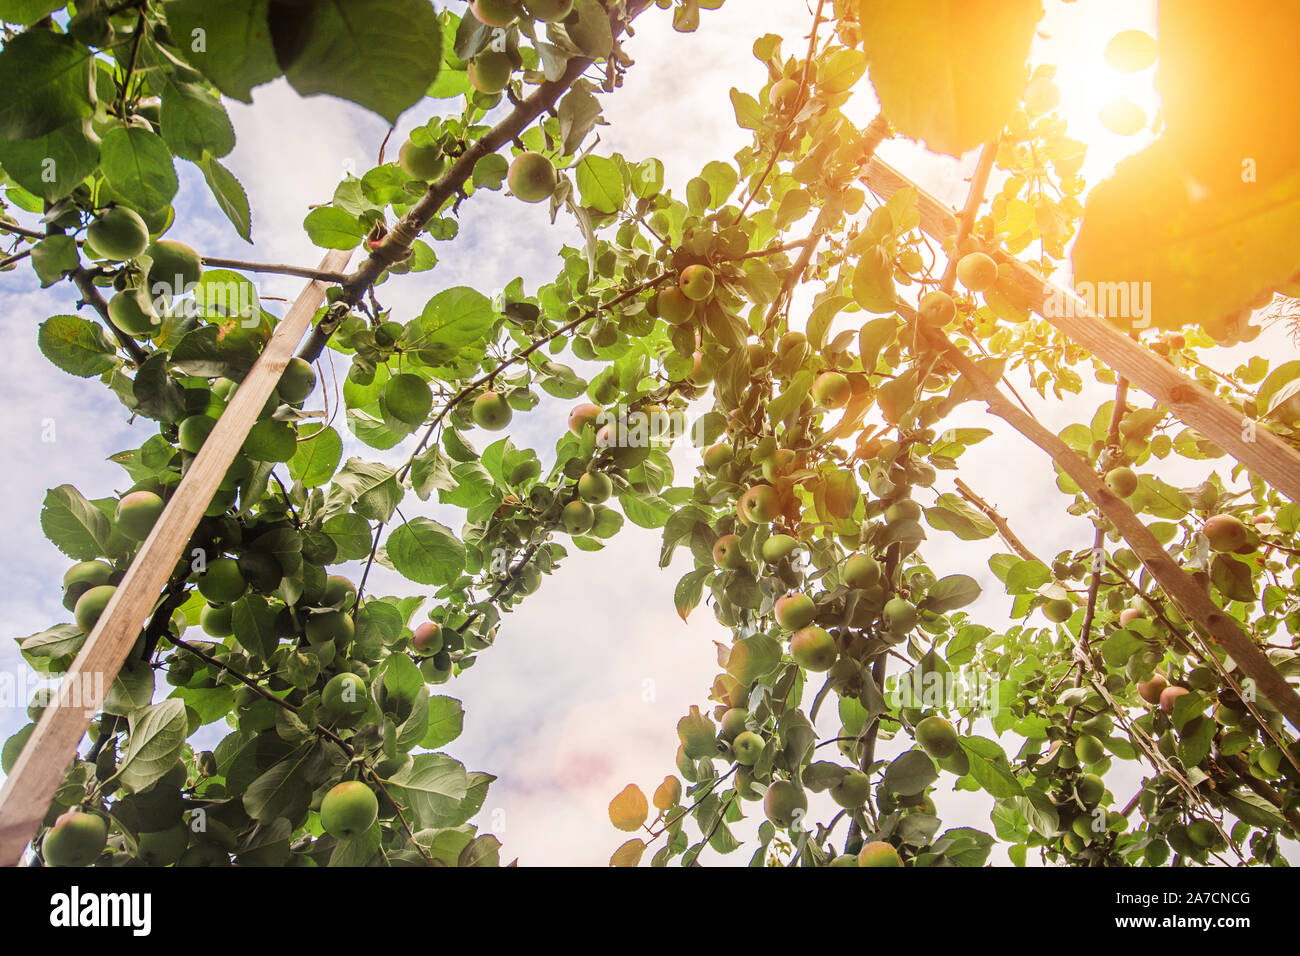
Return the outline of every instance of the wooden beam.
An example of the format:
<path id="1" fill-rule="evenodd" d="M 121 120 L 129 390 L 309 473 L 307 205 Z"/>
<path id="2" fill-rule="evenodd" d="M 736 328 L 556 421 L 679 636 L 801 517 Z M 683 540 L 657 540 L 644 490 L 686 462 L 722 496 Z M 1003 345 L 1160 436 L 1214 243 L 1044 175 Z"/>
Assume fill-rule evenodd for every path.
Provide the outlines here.
<path id="1" fill-rule="evenodd" d="M 60 685 L 59 697 L 45 709 L 0 792 L 0 865 L 16 865 L 46 813 L 94 713 L 100 709 L 104 693 L 117 675 L 212 498 L 326 294 L 326 286 L 315 279 L 306 286 L 285 315 L 183 477 Z M 321 272 L 340 272 L 346 267 L 351 252 L 330 251 L 320 265 Z"/>
<path id="2" fill-rule="evenodd" d="M 1014 258 L 998 255 L 1000 269 L 1036 313 L 1148 395 L 1182 422 L 1194 428 L 1260 478 L 1294 501 L 1300 502 L 1300 453 L 1279 437 L 1218 399 L 1209 391 L 1090 310 L 1080 298 L 1044 278 Z M 942 242 L 956 234 L 957 218 L 946 205 L 893 168 L 877 159 L 872 159 L 862 180 L 873 190 L 886 198 L 904 187 L 917 189 L 921 230 Z M 1047 308 L 1049 301 L 1062 308 Z"/>

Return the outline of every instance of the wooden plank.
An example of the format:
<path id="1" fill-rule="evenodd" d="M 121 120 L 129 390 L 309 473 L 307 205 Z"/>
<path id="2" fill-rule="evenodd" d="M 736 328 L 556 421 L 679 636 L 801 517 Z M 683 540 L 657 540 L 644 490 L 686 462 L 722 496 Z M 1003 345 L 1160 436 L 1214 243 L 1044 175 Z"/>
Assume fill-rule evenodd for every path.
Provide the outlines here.
<path id="1" fill-rule="evenodd" d="M 1244 465 L 1252 473 L 1294 501 L 1300 502 L 1300 453 L 1276 435 L 1218 399 L 1211 392 L 1089 310 L 1083 301 L 1012 258 L 999 256 L 999 265 L 1036 313 L 1147 394 L 1178 419 L 1192 427 Z M 871 160 L 863 179 L 869 187 L 886 198 L 906 186 L 917 190 L 921 229 L 941 242 L 956 234 L 957 218 L 946 205 L 878 158 Z"/>
<path id="2" fill-rule="evenodd" d="M 325 296 L 326 284 L 312 280 L 295 300 L 187 471 L 60 685 L 60 700 L 46 708 L 0 792 L 0 865 L 17 865 L 23 850 L 40 824 L 92 718 L 134 644 L 194 530 Z M 321 271 L 343 271 L 352 253 L 331 250 L 321 263 Z"/>

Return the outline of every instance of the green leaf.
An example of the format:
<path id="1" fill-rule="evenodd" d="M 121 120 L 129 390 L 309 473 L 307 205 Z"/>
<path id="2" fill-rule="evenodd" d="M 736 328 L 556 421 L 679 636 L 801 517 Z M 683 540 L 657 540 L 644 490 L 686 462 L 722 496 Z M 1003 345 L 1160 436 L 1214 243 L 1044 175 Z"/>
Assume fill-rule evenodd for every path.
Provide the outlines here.
<path id="1" fill-rule="evenodd" d="M 237 233 L 246 241 L 251 242 L 251 212 L 246 192 L 236 177 L 214 158 L 205 155 L 199 165 L 203 172 L 205 180 L 219 208 L 235 228 Z"/>
<path id="2" fill-rule="evenodd" d="M 342 439 L 334 428 L 317 423 L 306 423 L 300 426 L 296 452 L 288 463 L 290 476 L 309 488 L 323 485 L 332 477 L 340 462 L 342 453 Z"/>
<path id="3" fill-rule="evenodd" d="M 170 698 L 156 704 L 138 709 L 131 714 L 128 721 L 130 730 L 128 742 L 119 764 L 117 776 L 130 791 L 139 792 L 158 780 L 174 766 L 184 746 L 188 728 L 184 701 Z"/>
<path id="4" fill-rule="evenodd" d="M 229 117 L 219 98 L 200 86 L 193 84 L 170 83 L 163 88 L 161 95 L 161 136 L 176 156 L 186 160 L 200 161 L 206 153 L 218 158 L 227 155 L 235 146 L 235 133 Z"/>
<path id="5" fill-rule="evenodd" d="M 246 103 L 252 102 L 251 89 L 278 77 L 282 71 L 276 60 L 267 19 L 269 0 L 224 0 L 219 5 L 206 0 L 173 0 L 167 4 L 167 21 L 177 50 L 226 95 Z"/>
<path id="6" fill-rule="evenodd" d="M 956 495 L 946 493 L 939 496 L 935 507 L 925 509 L 924 513 L 927 521 L 933 528 L 949 532 L 964 540 L 977 540 L 993 536 L 997 529 L 989 518 Z"/>
<path id="7" fill-rule="evenodd" d="M 31 250 L 31 258 L 33 269 L 41 281 L 43 287 L 47 287 L 62 279 L 65 274 L 77 268 L 80 264 L 76 240 L 70 235 L 50 235 L 36 243 Z"/>
<path id="8" fill-rule="evenodd" d="M 365 237 L 367 230 L 356 217 L 342 209 L 334 206 L 322 206 L 311 211 L 304 219 L 304 227 L 311 241 L 320 248 L 347 250 L 355 248 Z"/>
<path id="9" fill-rule="evenodd" d="M 1042 10 L 1040 0 L 1007 0 L 997 4 L 971 3 L 966 0 L 918 0 L 904 4 L 886 0 L 864 0 L 858 7 L 871 77 L 877 97 L 892 126 L 911 139 L 923 140 L 930 149 L 956 156 L 998 136 L 1012 112 L 1025 82 L 1025 63 Z"/>
<path id="10" fill-rule="evenodd" d="M 628 520 L 641 527 L 651 529 L 662 527 L 673 512 L 672 506 L 657 496 L 627 492 L 619 496 L 620 505 Z"/>
<path id="11" fill-rule="evenodd" d="M 119 126 L 111 130 L 103 137 L 100 148 L 102 172 L 111 190 L 134 209 L 147 212 L 165 208 L 176 194 L 178 183 L 171 152 L 166 144 L 157 134 L 140 127 Z"/>
<path id="12" fill-rule="evenodd" d="M 742 128 L 756 130 L 761 127 L 765 113 L 758 101 L 751 95 L 733 87 L 730 92 L 730 96 L 733 106 L 737 123 Z"/>
<path id="13" fill-rule="evenodd" d="M 307 809 L 312 797 L 312 787 L 304 775 L 305 766 L 314 749 L 314 745 L 304 747 L 275 764 L 255 779 L 244 792 L 242 800 L 244 809 L 251 818 L 267 824 L 279 816 L 293 821 L 300 819 Z"/>
<path id="14" fill-rule="evenodd" d="M 576 0 L 573 13 L 577 18 L 565 23 L 565 30 L 576 48 L 587 57 L 593 59 L 600 59 L 610 55 L 613 45 L 613 34 L 610 25 L 608 11 L 596 0 Z"/>
<path id="15" fill-rule="evenodd" d="M 674 603 L 679 617 L 685 622 L 690 613 L 700 602 L 702 595 L 704 582 L 714 569 L 708 568 L 703 568 L 689 572 L 677 584 L 674 595 Z"/>
<path id="16" fill-rule="evenodd" d="M 30 26 L 50 14 L 66 5 L 64 0 L 0 0 L 0 21 L 25 26 Z"/>
<path id="17" fill-rule="evenodd" d="M 583 205 L 590 207 L 601 213 L 612 214 L 621 209 L 624 201 L 624 187 L 622 175 L 618 164 L 613 159 L 589 154 L 578 165 L 576 172 L 576 181 Z"/>
<path id="18" fill-rule="evenodd" d="M 888 792 L 905 796 L 920 794 L 931 783 L 938 778 L 938 773 L 931 758 L 921 750 L 914 749 L 906 752 L 894 759 L 886 770 L 881 784 Z"/>
<path id="19" fill-rule="evenodd" d="M 459 737 L 463 731 L 464 719 L 464 709 L 460 700 L 444 696 L 432 696 L 429 701 L 429 722 L 428 729 L 420 745 L 427 749 L 435 749 L 446 745 Z"/>
<path id="20" fill-rule="evenodd" d="M 459 577 L 465 566 L 465 546 L 450 528 L 428 518 L 416 518 L 402 525 L 389 536 L 386 543 L 387 554 L 395 569 L 404 576 L 417 583 L 429 585 L 447 584 Z"/>
<path id="21" fill-rule="evenodd" d="M 38 332 L 38 345 L 42 353 L 58 368 L 77 377 L 89 378 L 115 368 L 119 363 L 116 353 L 116 344 L 102 326 L 73 315 L 55 315 L 40 324 Z"/>
<path id="22" fill-rule="evenodd" d="M 369 523 L 359 514 L 346 513 L 333 515 L 323 522 L 322 530 L 337 546 L 339 560 L 357 560 L 367 557 L 373 544 L 373 538 Z"/>
<path id="23" fill-rule="evenodd" d="M 335 484 L 349 494 L 353 501 L 353 508 L 360 517 L 372 520 L 387 521 L 402 498 L 402 489 L 397 481 L 395 469 L 382 464 L 367 462 L 358 458 L 350 458 L 335 478 Z"/>
<path id="24" fill-rule="evenodd" d="M 923 609 L 939 613 L 950 611 L 968 605 L 977 599 L 981 592 L 980 586 L 972 577 L 962 574 L 953 574 L 942 578 L 929 588 L 921 605 Z"/>
<path id="25" fill-rule="evenodd" d="M 391 778 L 388 787 L 393 799 L 400 805 L 409 809 L 419 828 L 458 825 L 457 817 L 460 806 L 468 791 L 468 780 L 463 765 L 451 758 L 441 754 L 416 754 L 412 764 Z"/>
<path id="26" fill-rule="evenodd" d="M 428 0 L 321 0 L 307 4 L 298 0 L 272 3 L 269 20 L 275 54 L 290 84 L 303 96 L 327 92 L 368 108 L 393 124 L 403 112 L 421 100 L 437 76 L 442 62 L 442 33 L 436 9 Z"/>
<path id="27" fill-rule="evenodd" d="M 969 775 L 995 798 L 1002 799 L 1021 795 L 1023 791 L 1001 747 L 995 742 L 979 736 L 961 737 L 960 742 L 968 757 L 970 766 Z"/>
<path id="28" fill-rule="evenodd" d="M 49 200 L 59 199 L 69 194 L 96 169 L 99 159 L 99 142 L 87 136 L 84 122 L 78 119 L 34 139 L 20 140 L 0 140 L 0 164 L 12 179 L 29 192 Z"/>
<path id="29" fill-rule="evenodd" d="M 70 37 L 47 30 L 32 29 L 7 40 L 0 52 L 0 90 L 5 91 L 0 101 L 0 139 L 25 140 L 37 138 L 91 115 L 94 109 L 90 99 L 91 51 Z"/>
<path id="30" fill-rule="evenodd" d="M 76 488 L 69 484 L 64 484 L 48 491 L 43 503 L 40 520 L 43 533 L 65 555 L 77 560 L 90 560 L 106 554 L 111 525 L 106 514 L 88 501 Z"/>

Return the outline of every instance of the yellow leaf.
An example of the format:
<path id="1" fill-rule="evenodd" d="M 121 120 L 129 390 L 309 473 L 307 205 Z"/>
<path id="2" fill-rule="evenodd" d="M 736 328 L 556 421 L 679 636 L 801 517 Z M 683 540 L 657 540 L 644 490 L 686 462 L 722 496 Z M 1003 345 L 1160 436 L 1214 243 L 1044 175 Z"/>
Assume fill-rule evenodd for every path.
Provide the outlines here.
<path id="1" fill-rule="evenodd" d="M 610 858 L 610 867 L 636 867 L 639 863 L 646 848 L 645 842 L 638 838 L 630 840 L 619 847 Z"/>
<path id="2" fill-rule="evenodd" d="M 611 801 L 609 808 L 609 816 L 612 823 L 616 828 L 626 831 L 635 831 L 644 824 L 649 812 L 649 804 L 643 792 L 634 784 L 630 784 Z"/>
<path id="3" fill-rule="evenodd" d="M 668 775 L 656 790 L 653 799 L 654 805 L 657 809 L 665 811 L 677 804 L 681 797 L 682 789 L 680 781 L 674 776 Z"/>

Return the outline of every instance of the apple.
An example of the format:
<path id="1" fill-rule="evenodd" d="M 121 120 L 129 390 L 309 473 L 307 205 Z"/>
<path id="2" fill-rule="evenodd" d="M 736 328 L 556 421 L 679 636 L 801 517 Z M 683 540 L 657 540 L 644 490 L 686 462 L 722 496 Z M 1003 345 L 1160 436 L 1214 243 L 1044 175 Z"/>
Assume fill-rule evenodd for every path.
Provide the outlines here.
<path id="1" fill-rule="evenodd" d="M 204 414 L 190 416 L 182 420 L 178 426 L 178 444 L 183 450 L 196 455 L 216 425 L 216 420 Z"/>
<path id="2" fill-rule="evenodd" d="M 903 864 L 897 851 L 890 843 L 882 841 L 875 841 L 864 844 L 858 855 L 858 867 L 901 867 Z"/>
<path id="3" fill-rule="evenodd" d="M 1235 552 L 1249 543 L 1249 533 L 1244 523 L 1234 515 L 1220 514 L 1207 519 L 1201 530 L 1208 540 L 1210 548 L 1217 552 Z"/>
<path id="4" fill-rule="evenodd" d="M 891 524 L 900 521 L 920 521 L 922 514 L 922 509 L 919 503 L 909 498 L 903 498 L 889 504 L 884 511 L 884 517 L 887 524 Z"/>
<path id="5" fill-rule="evenodd" d="M 590 505 L 580 499 L 567 503 L 561 513 L 561 520 L 567 533 L 574 535 L 582 535 L 590 531 L 594 523 L 595 515 Z"/>
<path id="6" fill-rule="evenodd" d="M 677 287 L 670 287 L 659 292 L 656 297 L 655 305 L 660 317 L 670 324 L 675 325 L 681 325 L 687 322 L 692 318 L 695 308 L 695 303 L 690 299 Z"/>
<path id="7" fill-rule="evenodd" d="M 715 285 L 715 277 L 712 269 L 705 265 L 699 264 L 692 264 L 683 269 L 679 278 L 679 289 L 688 299 L 697 302 L 705 300 L 713 293 Z"/>
<path id="8" fill-rule="evenodd" d="M 485 391 L 474 400 L 471 410 L 471 416 L 476 425 L 486 430 L 495 431 L 506 427 L 512 419 L 512 409 L 504 397 L 495 391 Z"/>
<path id="9" fill-rule="evenodd" d="M 1076 793 L 1085 805 L 1094 806 L 1100 802 L 1105 793 L 1105 784 L 1101 777 L 1093 773 L 1084 773 L 1079 778 L 1076 784 Z"/>
<path id="10" fill-rule="evenodd" d="M 512 193 L 521 200 L 530 203 L 542 202 L 550 197 L 558 183 L 558 175 L 550 159 L 539 153 L 527 150 L 515 157 L 510 166 L 507 175 L 507 182 Z"/>
<path id="11" fill-rule="evenodd" d="M 1167 678 L 1158 672 L 1150 680 L 1137 683 L 1137 690 L 1140 697 L 1149 704 L 1157 706 L 1160 702 L 1164 691 L 1168 686 Z"/>
<path id="12" fill-rule="evenodd" d="M 838 656 L 838 650 L 834 638 L 824 629 L 814 626 L 808 626 L 799 630 L 791 637 L 790 648 L 792 657 L 807 670 L 817 672 L 827 671 L 833 666 Z"/>
<path id="13" fill-rule="evenodd" d="M 855 809 L 863 805 L 870 792 L 870 778 L 858 770 L 849 770 L 836 784 L 832 785 L 829 791 L 830 795 L 836 804 L 845 809 Z M 852 860 L 852 856 L 846 858 Z"/>
<path id="14" fill-rule="evenodd" d="M 845 584 L 849 587 L 857 589 L 869 588 L 877 584 L 881 577 L 881 570 L 879 564 L 872 556 L 865 554 L 853 554 L 846 561 L 843 567 L 842 578 Z"/>
<path id="15" fill-rule="evenodd" d="M 604 411 L 599 406 L 589 403 L 576 405 L 571 411 L 568 418 L 568 426 L 571 432 L 580 435 L 584 428 L 590 426 L 594 428 L 597 421 Z"/>
<path id="16" fill-rule="evenodd" d="M 342 610 L 348 610 L 356 603 L 357 591 L 349 579 L 340 575 L 329 575 L 326 579 L 321 598 L 321 604 L 328 607 L 332 607 Z"/>
<path id="17" fill-rule="evenodd" d="M 594 504 L 601 503 L 609 499 L 613 491 L 613 483 L 609 476 L 600 472 L 585 472 L 579 479 L 577 487 L 579 496 L 585 501 Z"/>
<path id="18" fill-rule="evenodd" d="M 198 578 L 198 590 L 210 602 L 226 604 L 232 603 L 244 595 L 247 589 L 247 583 L 235 559 L 221 557 L 209 562 L 205 571 Z"/>
<path id="19" fill-rule="evenodd" d="M 746 563 L 740 547 L 740 539 L 738 535 L 732 534 L 726 534 L 718 538 L 713 548 L 713 556 L 715 563 L 719 568 L 733 570 L 743 567 Z"/>
<path id="20" fill-rule="evenodd" d="M 724 443 L 720 443 L 711 446 L 704 451 L 703 458 L 703 463 L 706 470 L 712 473 L 716 473 L 727 464 L 734 460 L 734 451 L 731 445 Z"/>
<path id="21" fill-rule="evenodd" d="M 762 558 L 769 563 L 775 563 L 789 556 L 799 546 L 799 541 L 790 535 L 782 534 L 777 534 L 771 536 L 764 541 L 760 549 Z"/>
<path id="22" fill-rule="evenodd" d="M 1174 708 L 1176 700 L 1180 697 L 1189 693 L 1188 688 L 1172 685 L 1164 688 L 1161 693 L 1159 699 L 1159 708 L 1167 714 L 1171 714 Z"/>
<path id="23" fill-rule="evenodd" d="M 176 297 L 198 282 L 202 274 L 201 260 L 197 252 L 187 245 L 173 240 L 159 240 L 149 246 L 146 251 L 152 262 L 147 275 L 147 292 L 152 297 L 156 297 L 161 293 Z"/>
<path id="24" fill-rule="evenodd" d="M 47 865 L 57 867 L 81 867 L 91 865 L 105 849 L 108 830 L 106 821 L 101 816 L 72 809 L 60 815 L 53 826 L 46 834 L 41 844 L 42 857 Z"/>
<path id="25" fill-rule="evenodd" d="M 519 15 L 521 11 L 518 0 L 470 0 L 469 9 L 479 21 L 488 26 L 495 27 L 505 27 L 510 25 Z"/>
<path id="26" fill-rule="evenodd" d="M 1119 614 L 1119 622 L 1122 627 L 1125 627 L 1134 620 L 1144 617 L 1141 610 L 1134 608 L 1126 608 Z"/>
<path id="27" fill-rule="evenodd" d="M 307 619 L 304 630 L 309 644 L 316 645 L 334 644 L 341 649 L 347 647 L 353 639 L 355 632 L 355 625 L 350 615 L 338 610 L 331 610 L 313 614 Z"/>
<path id="28" fill-rule="evenodd" d="M 813 383 L 811 393 L 814 400 L 820 405 L 828 409 L 837 409 L 846 405 L 851 397 L 852 389 L 848 380 L 844 375 L 838 372 L 829 371 L 821 373 Z"/>
<path id="29" fill-rule="evenodd" d="M 413 630 L 412 646 L 417 655 L 424 657 L 430 657 L 442 650 L 443 643 L 441 626 L 437 622 L 427 621 L 420 624 Z"/>
<path id="30" fill-rule="evenodd" d="M 1074 747 L 1075 753 L 1080 763 L 1085 765 L 1097 763 L 1105 757 L 1105 752 L 1102 742 L 1097 738 L 1088 734 L 1083 734 L 1076 739 Z"/>
<path id="31" fill-rule="evenodd" d="M 470 59 L 467 70 L 471 85 L 480 93 L 487 95 L 493 95 L 505 90 L 515 66 L 507 53 L 489 50 L 485 50 Z"/>
<path id="32" fill-rule="evenodd" d="M 75 606 L 77 600 L 87 591 L 94 587 L 106 585 L 113 574 L 113 568 L 108 564 L 101 561 L 81 561 L 69 568 L 63 578 L 64 597 L 63 602 L 65 608 L 72 610 Z"/>
<path id="33" fill-rule="evenodd" d="M 91 632 L 116 590 L 116 586 L 110 585 L 103 585 L 90 588 L 83 593 L 76 603 L 74 609 L 74 617 L 79 628 L 87 635 Z"/>
<path id="34" fill-rule="evenodd" d="M 1068 620 L 1074 612 L 1074 604 L 1066 599 L 1053 599 L 1046 602 L 1042 608 L 1044 616 L 1053 623 L 1062 623 Z"/>
<path id="35" fill-rule="evenodd" d="M 127 289 L 117 293 L 109 300 L 108 307 L 109 317 L 114 326 L 131 336 L 138 338 L 148 338 L 155 334 L 161 327 L 160 321 L 153 309 L 151 301 L 136 289 Z"/>
<path id="36" fill-rule="evenodd" d="M 97 252 L 104 258 L 119 261 L 133 259 L 141 255 L 149 245 L 149 229 L 142 217 L 132 209 L 124 206 L 114 205 L 105 210 L 87 227 L 86 238 Z"/>
<path id="37" fill-rule="evenodd" d="M 574 0 L 523 0 L 524 11 L 534 19 L 549 22 L 554 22 L 563 20 L 569 16 L 573 9 Z"/>
<path id="38" fill-rule="evenodd" d="M 371 789 L 359 781 L 345 781 L 334 786 L 322 800 L 320 808 L 320 820 L 325 831 L 338 839 L 347 839 L 357 837 L 366 832 L 376 822 L 378 814 L 378 800 Z"/>
<path id="39" fill-rule="evenodd" d="M 233 618 L 233 609 L 227 605 L 221 606 L 205 605 L 200 613 L 200 626 L 203 631 L 210 636 L 219 639 L 223 639 L 234 635 Z"/>
<path id="40" fill-rule="evenodd" d="M 1109 490 L 1120 498 L 1128 498 L 1138 489 L 1138 477 L 1132 469 L 1126 466 L 1119 466 L 1109 470 L 1104 477 L 1104 481 Z"/>
<path id="41" fill-rule="evenodd" d="M 779 80 L 773 84 L 769 92 L 769 102 L 775 110 L 781 113 L 789 112 L 796 104 L 800 93 L 800 83 L 792 78 L 787 77 Z"/>
<path id="42" fill-rule="evenodd" d="M 956 268 L 956 276 L 963 285 L 972 292 L 983 292 L 995 285 L 999 276 L 998 265 L 993 258 L 982 252 L 972 252 L 962 257 L 958 262 Z"/>
<path id="43" fill-rule="evenodd" d="M 790 449 L 779 448 L 769 457 L 763 460 L 761 468 L 764 478 L 769 482 L 774 482 L 780 477 L 785 475 L 794 468 L 798 460 L 796 452 Z"/>
<path id="44" fill-rule="evenodd" d="M 275 389 L 283 401 L 289 404 L 296 404 L 305 400 L 316 387 L 317 377 L 312 365 L 304 359 L 294 356 L 288 362 Z"/>
<path id="45" fill-rule="evenodd" d="M 421 376 L 411 373 L 400 373 L 392 376 L 384 386 L 380 399 L 383 407 L 394 419 L 411 426 L 417 426 L 423 423 L 429 415 L 432 407 L 432 394 L 429 384 Z"/>
<path id="46" fill-rule="evenodd" d="M 949 294 L 940 290 L 934 290 L 921 298 L 918 304 L 918 313 L 922 322 L 926 325 L 933 328 L 941 328 L 953 320 L 956 315 L 956 304 Z"/>
<path id="47" fill-rule="evenodd" d="M 769 485 L 759 484 L 748 489 L 740 498 L 737 508 L 738 515 L 742 520 L 752 523 L 767 523 L 774 519 L 780 511 L 780 501 L 776 490 Z"/>
<path id="48" fill-rule="evenodd" d="M 407 139 L 400 148 L 398 162 L 402 169 L 414 179 L 426 182 L 439 178 L 447 166 L 447 159 L 441 147 L 435 144 L 421 145 Z"/>
<path id="49" fill-rule="evenodd" d="M 732 749 L 737 763 L 747 766 L 751 766 L 756 763 L 764 748 L 765 742 L 761 736 L 753 732 L 746 730 L 738 734 L 732 742 Z"/>
<path id="50" fill-rule="evenodd" d="M 369 710 L 370 697 L 366 684 L 358 675 L 346 672 L 335 675 L 327 682 L 321 693 L 321 708 L 330 719 L 347 727 Z"/>
<path id="51" fill-rule="evenodd" d="M 763 801 L 765 815 L 775 826 L 787 828 L 801 820 L 807 810 L 808 804 L 806 794 L 790 780 L 774 780 L 768 788 Z"/>
<path id="52" fill-rule="evenodd" d="M 788 630 L 797 631 L 811 624 L 817 613 L 816 605 L 808 595 L 802 593 L 792 592 L 777 599 L 775 603 L 775 617 L 779 625 Z"/>
<path id="53" fill-rule="evenodd" d="M 122 534 L 133 541 L 143 541 L 149 534 L 165 506 L 163 499 L 158 495 L 148 491 L 137 491 L 126 494 L 118 503 L 115 514 L 115 525 Z"/>
<path id="54" fill-rule="evenodd" d="M 949 721 L 938 715 L 931 715 L 921 720 L 916 726 L 916 739 L 926 753 L 938 761 L 952 757 L 960 748 L 957 732 Z"/>
<path id="55" fill-rule="evenodd" d="M 903 635 L 909 632 L 917 625 L 917 612 L 915 607 L 905 599 L 900 597 L 895 597 L 887 601 L 882 611 L 882 622 L 887 630 L 896 635 Z"/>
<path id="56" fill-rule="evenodd" d="M 189 827 L 183 822 L 179 822 L 164 830 L 140 833 L 137 843 L 137 858 L 148 866 L 163 867 L 177 863 L 185 852 L 188 844 L 190 833 Z"/>
<path id="57" fill-rule="evenodd" d="M 726 710 L 723 714 L 720 721 L 720 734 L 724 739 L 732 740 L 745 731 L 748 713 L 743 707 L 734 707 Z"/>

